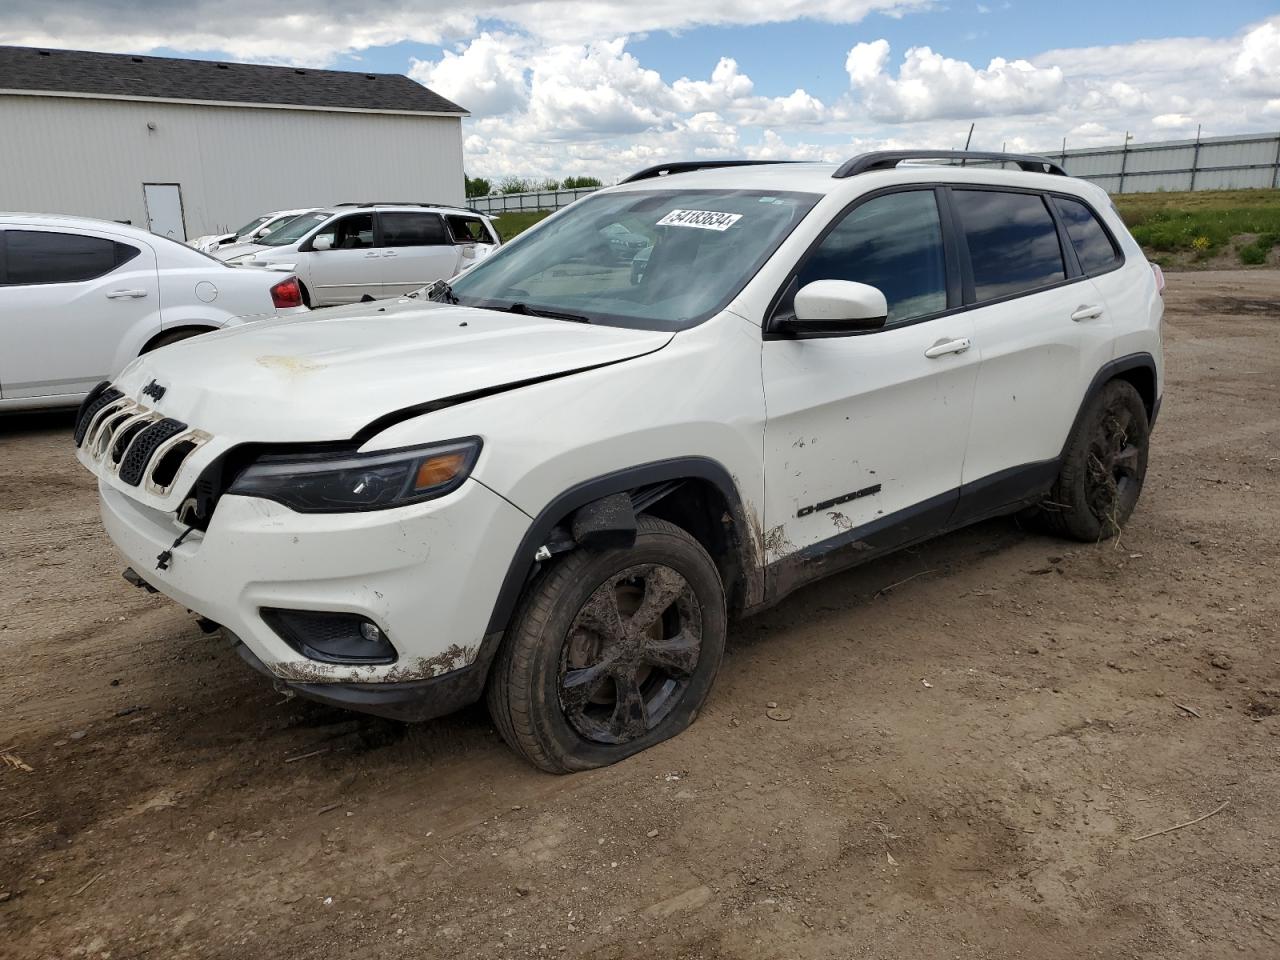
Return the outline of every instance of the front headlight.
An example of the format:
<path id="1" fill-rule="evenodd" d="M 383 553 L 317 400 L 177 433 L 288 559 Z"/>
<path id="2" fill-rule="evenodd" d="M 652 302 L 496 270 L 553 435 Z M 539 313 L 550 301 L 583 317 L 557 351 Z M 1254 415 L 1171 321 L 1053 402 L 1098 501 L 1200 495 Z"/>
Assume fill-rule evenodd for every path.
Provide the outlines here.
<path id="1" fill-rule="evenodd" d="M 366 453 L 265 454 L 243 471 L 230 486 L 228 493 L 271 499 L 299 512 L 354 512 L 392 508 L 436 498 L 458 489 L 470 473 L 481 449 L 481 439 L 474 437 L 439 444 Z"/>

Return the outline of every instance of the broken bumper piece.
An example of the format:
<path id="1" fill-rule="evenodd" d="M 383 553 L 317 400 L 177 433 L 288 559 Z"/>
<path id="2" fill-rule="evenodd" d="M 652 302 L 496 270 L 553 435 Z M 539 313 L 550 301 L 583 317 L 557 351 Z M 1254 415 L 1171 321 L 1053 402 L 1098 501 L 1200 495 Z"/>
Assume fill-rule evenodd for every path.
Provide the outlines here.
<path id="1" fill-rule="evenodd" d="M 483 693 L 489 665 L 498 645 L 500 634 L 486 639 L 477 658 L 470 665 L 428 679 L 383 683 L 312 683 L 284 680 L 272 673 L 237 636 L 224 628 L 223 633 L 233 644 L 240 657 L 257 672 L 272 680 L 277 690 L 336 707 L 405 722 L 420 722 L 448 714 L 478 701 Z"/>

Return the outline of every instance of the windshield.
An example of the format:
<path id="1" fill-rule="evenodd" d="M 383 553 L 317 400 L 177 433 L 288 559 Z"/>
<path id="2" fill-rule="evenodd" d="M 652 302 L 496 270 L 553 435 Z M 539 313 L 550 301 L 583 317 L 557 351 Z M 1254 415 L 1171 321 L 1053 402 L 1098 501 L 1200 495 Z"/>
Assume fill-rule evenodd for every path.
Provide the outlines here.
<path id="1" fill-rule="evenodd" d="M 820 197 L 810 194 L 720 190 L 667 190 L 600 194 L 586 198 L 529 234 L 520 236 L 453 281 L 451 292 L 461 304 L 525 312 L 552 311 L 579 315 L 594 322 L 667 330 L 680 330 L 706 319 L 730 302 Z"/>
<path id="2" fill-rule="evenodd" d="M 238 237 L 247 235 L 270 219 L 270 216 L 260 216 L 252 220 L 234 232 L 234 236 Z"/>
<path id="3" fill-rule="evenodd" d="M 283 246 L 299 240 L 314 228 L 328 220 L 334 214 L 321 210 L 315 210 L 298 216 L 294 219 L 257 240 L 261 244 L 271 246 Z"/>

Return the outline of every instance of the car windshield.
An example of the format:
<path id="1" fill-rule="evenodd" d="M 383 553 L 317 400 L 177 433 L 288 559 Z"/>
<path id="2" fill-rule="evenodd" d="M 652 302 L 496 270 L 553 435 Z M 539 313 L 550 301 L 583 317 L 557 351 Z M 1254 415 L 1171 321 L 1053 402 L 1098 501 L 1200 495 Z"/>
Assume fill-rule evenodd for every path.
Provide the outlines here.
<path id="1" fill-rule="evenodd" d="M 601 323 L 675 331 L 701 322 L 725 307 L 819 199 L 818 195 L 737 190 L 663 190 L 597 194 L 582 200 L 528 234 L 520 236 L 451 282 L 451 294 L 462 304 L 537 314 L 540 310 L 564 313 Z"/>
<path id="2" fill-rule="evenodd" d="M 270 215 L 255 218 L 234 232 L 236 237 L 247 235 L 270 219 Z"/>
<path id="3" fill-rule="evenodd" d="M 332 214 L 322 210 L 315 210 L 298 216 L 282 226 L 257 240 L 258 243 L 270 246 L 283 246 L 299 240 L 314 228 L 331 218 Z"/>

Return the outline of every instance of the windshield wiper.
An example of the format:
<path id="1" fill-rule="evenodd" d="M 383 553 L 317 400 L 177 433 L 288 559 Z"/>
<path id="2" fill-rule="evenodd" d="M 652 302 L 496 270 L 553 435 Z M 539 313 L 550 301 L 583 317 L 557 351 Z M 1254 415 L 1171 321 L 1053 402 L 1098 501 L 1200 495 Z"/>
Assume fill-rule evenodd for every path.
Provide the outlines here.
<path id="1" fill-rule="evenodd" d="M 428 300 L 435 302 L 443 302 L 451 304 L 458 304 L 459 301 L 451 286 L 447 281 L 441 279 L 434 282 L 426 287 L 426 296 Z"/>
<path id="2" fill-rule="evenodd" d="M 593 322 L 589 317 L 578 314 L 563 312 L 536 307 L 532 307 L 522 302 L 514 302 L 508 306 L 497 309 L 516 314 L 558 319 L 574 322 L 589 324 Z"/>

